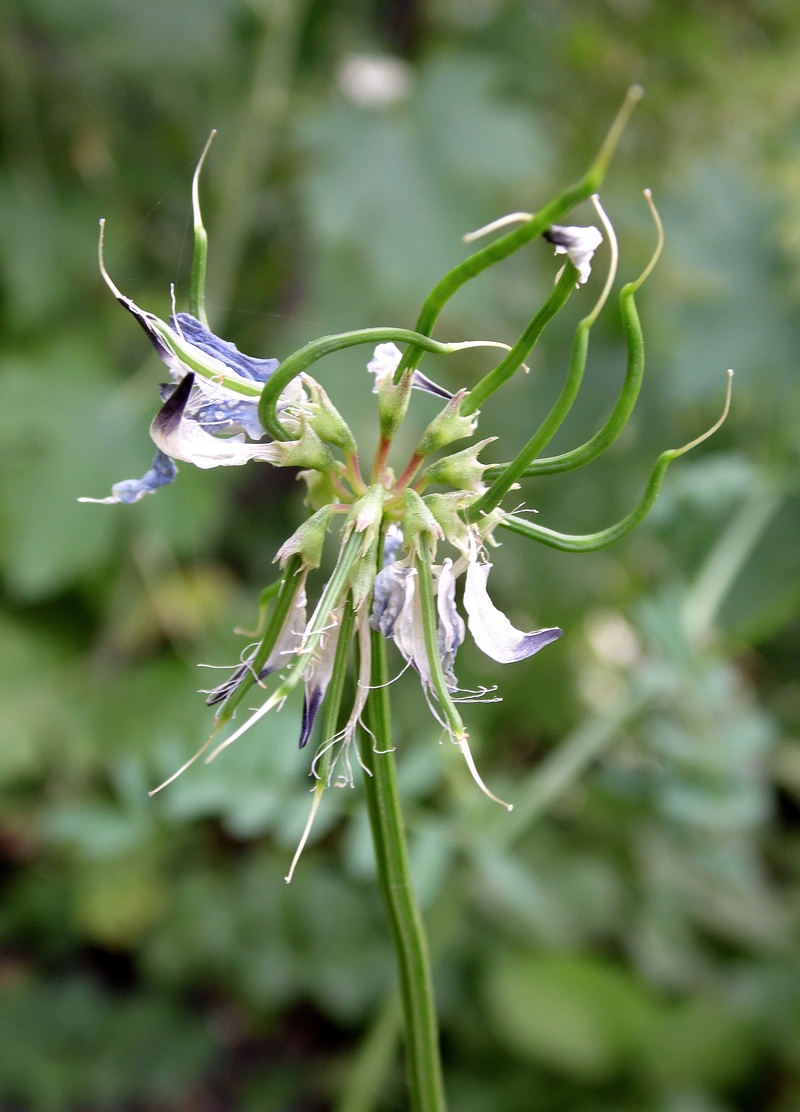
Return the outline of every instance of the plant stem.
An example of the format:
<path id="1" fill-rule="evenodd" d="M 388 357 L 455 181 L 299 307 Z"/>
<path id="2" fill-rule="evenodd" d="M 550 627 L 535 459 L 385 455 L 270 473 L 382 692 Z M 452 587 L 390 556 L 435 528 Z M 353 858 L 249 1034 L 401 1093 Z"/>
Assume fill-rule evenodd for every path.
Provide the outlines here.
<path id="1" fill-rule="evenodd" d="M 387 683 L 385 640 L 379 633 L 373 633 L 371 640 L 372 662 L 372 686 L 366 706 L 368 732 L 363 733 L 362 759 L 370 774 L 365 777 L 365 790 L 378 870 L 379 883 L 387 911 L 397 959 L 404 1018 L 407 1073 L 413 1112 L 446 1112 L 439 1048 L 438 1025 L 434 1000 L 425 930 L 411 880 L 407 846 L 392 747 L 391 721 Z"/>

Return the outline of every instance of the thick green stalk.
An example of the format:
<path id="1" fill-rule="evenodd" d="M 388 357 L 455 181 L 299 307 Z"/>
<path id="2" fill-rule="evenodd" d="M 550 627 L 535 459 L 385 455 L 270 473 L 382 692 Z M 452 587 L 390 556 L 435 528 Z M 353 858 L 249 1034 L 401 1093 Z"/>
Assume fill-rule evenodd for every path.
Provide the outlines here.
<path id="1" fill-rule="evenodd" d="M 365 777 L 365 791 L 377 863 L 379 883 L 386 907 L 397 957 L 401 995 L 403 1006 L 408 1080 L 413 1112 L 446 1112 L 439 1047 L 439 1036 L 425 929 L 412 885 L 403 817 L 398 788 L 392 741 L 385 639 L 374 631 L 371 636 L 372 668 L 372 687 L 366 704 L 367 730 L 363 733 L 362 759 L 370 774 Z"/>
<path id="2" fill-rule="evenodd" d="M 501 237 L 460 263 L 441 279 L 427 297 L 417 320 L 416 331 L 429 336 L 444 305 L 462 285 L 489 267 L 502 260 L 539 235 L 576 205 L 598 191 L 623 130 L 636 104 L 643 94 L 642 88 L 635 85 L 630 88 L 598 154 L 584 176 L 515 230 Z M 395 383 L 407 367 L 416 366 L 421 354 L 421 345 L 414 345 L 406 351 L 395 375 Z"/>
<path id="3" fill-rule="evenodd" d="M 566 303 L 575 287 L 578 273 L 573 264 L 569 263 L 564 268 L 564 272 L 550 296 L 532 320 L 506 357 L 471 390 L 460 407 L 460 413 L 466 416 L 478 410 L 485 400 L 501 386 L 516 372 L 535 345 L 547 324 Z"/>

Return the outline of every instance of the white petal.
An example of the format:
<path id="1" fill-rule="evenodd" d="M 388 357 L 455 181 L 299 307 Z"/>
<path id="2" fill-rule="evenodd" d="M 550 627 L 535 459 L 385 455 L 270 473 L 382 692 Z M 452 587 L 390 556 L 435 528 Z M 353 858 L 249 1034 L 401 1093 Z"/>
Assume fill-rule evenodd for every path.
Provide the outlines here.
<path id="1" fill-rule="evenodd" d="M 374 350 L 373 357 L 367 365 L 367 370 L 376 375 L 376 383 L 373 393 L 377 390 L 378 383 L 394 373 L 399 365 L 402 356 L 400 351 L 394 343 L 389 342 L 378 344 Z"/>
<path id="2" fill-rule="evenodd" d="M 190 372 L 180 382 L 172 394 L 168 397 L 152 422 L 150 431 L 152 439 L 160 450 L 169 457 L 187 462 L 204 469 L 220 466 L 240 466 L 253 459 L 277 462 L 275 445 L 248 444 L 243 435 L 226 438 L 218 438 L 205 431 L 198 423 L 184 416 L 185 410 L 196 377 Z"/>
<path id="3" fill-rule="evenodd" d="M 311 734 L 316 718 L 325 696 L 326 691 L 332 677 L 341 624 L 342 610 L 341 607 L 331 614 L 330 622 L 331 628 L 324 633 L 320 640 L 319 647 L 304 673 L 305 689 L 302 723 L 299 747 L 304 748 Z"/>
<path id="4" fill-rule="evenodd" d="M 601 232 L 595 227 L 564 226 L 552 225 L 544 234 L 546 239 L 555 245 L 555 255 L 566 254 L 579 273 L 579 284 L 585 284 L 591 273 L 591 263 L 593 256 L 603 239 Z"/>
<path id="5" fill-rule="evenodd" d="M 510 663 L 527 658 L 562 635 L 562 629 L 552 628 L 524 633 L 514 628 L 508 618 L 494 606 L 487 593 L 487 578 L 492 565 L 479 563 L 476 551 L 470 557 L 467 570 L 463 604 L 467 610 L 469 630 L 479 648 L 487 655 L 500 663 Z"/>

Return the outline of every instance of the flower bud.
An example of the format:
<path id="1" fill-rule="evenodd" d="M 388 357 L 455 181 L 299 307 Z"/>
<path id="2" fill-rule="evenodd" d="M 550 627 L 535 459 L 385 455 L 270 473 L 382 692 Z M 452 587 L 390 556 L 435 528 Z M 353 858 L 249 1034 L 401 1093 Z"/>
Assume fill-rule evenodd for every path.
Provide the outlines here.
<path id="1" fill-rule="evenodd" d="M 308 422 L 321 440 L 351 454 L 357 454 L 357 445 L 351 430 L 331 401 L 323 387 L 310 376 L 303 374 L 302 379 L 311 397 L 311 415 Z"/>
<path id="2" fill-rule="evenodd" d="M 468 527 L 461 514 L 477 496 L 469 492 L 457 491 L 452 493 L 442 494 L 438 493 L 425 496 L 423 501 L 428 511 L 438 524 L 446 540 L 465 554 L 469 547 L 469 532 Z"/>
<path id="3" fill-rule="evenodd" d="M 425 469 L 422 477 L 429 482 L 442 483 L 466 491 L 481 491 L 483 487 L 482 478 L 484 472 L 489 465 L 479 463 L 477 457 L 484 447 L 497 438 L 490 437 L 462 451 L 442 458 Z"/>
<path id="4" fill-rule="evenodd" d="M 310 517 L 291 535 L 278 551 L 273 562 L 279 562 L 282 569 L 292 555 L 301 555 L 304 569 L 309 570 L 320 566 L 325 538 L 333 512 L 333 506 L 325 506 Z"/>
<path id="5" fill-rule="evenodd" d="M 460 415 L 460 406 L 468 391 L 464 389 L 455 394 L 440 413 L 429 424 L 415 450 L 416 455 L 424 457 L 454 441 L 472 435 L 477 427 L 478 414 L 474 413 L 467 416 Z"/>
<path id="6" fill-rule="evenodd" d="M 404 492 L 403 532 L 405 546 L 410 550 L 417 547 L 420 533 L 426 532 L 434 543 L 444 538 L 444 534 L 438 522 L 419 494 L 409 487 Z"/>
<path id="7" fill-rule="evenodd" d="M 335 466 L 335 459 L 306 419 L 302 419 L 300 439 L 293 441 L 275 441 L 269 446 L 276 463 L 281 466 L 293 466 L 325 472 L 330 472 Z"/>
<path id="8" fill-rule="evenodd" d="M 413 372 L 405 371 L 400 382 L 395 385 L 390 375 L 376 379 L 376 391 L 378 398 L 381 437 L 385 440 L 392 440 L 397 432 L 407 412 L 412 384 Z"/>

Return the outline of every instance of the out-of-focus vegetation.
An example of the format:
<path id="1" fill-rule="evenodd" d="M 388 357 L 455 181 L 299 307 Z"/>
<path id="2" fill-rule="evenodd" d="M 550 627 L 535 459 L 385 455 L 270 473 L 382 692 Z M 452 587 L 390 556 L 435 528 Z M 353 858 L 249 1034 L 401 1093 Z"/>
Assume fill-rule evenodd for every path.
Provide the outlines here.
<path id="1" fill-rule="evenodd" d="M 300 487 L 266 466 L 181 473 L 177 484 L 134 506 L 77 505 L 149 465 L 148 425 L 162 369 L 139 330 L 103 287 L 94 262 L 98 216 L 108 217 L 107 265 L 126 294 L 166 316 L 171 280 L 185 298 L 190 258 L 189 181 L 210 127 L 219 128 L 204 182 L 212 324 L 247 353 L 281 357 L 314 335 L 377 323 L 410 326 L 430 285 L 465 252 L 460 235 L 511 209 L 533 209 L 585 167 L 630 81 L 648 89 L 611 170 L 603 199 L 621 234 L 623 282 L 640 272 L 654 238 L 640 190 L 651 185 L 667 226 L 666 254 L 640 298 L 649 347 L 646 383 L 633 424 L 607 457 L 578 474 L 529 482 L 523 494 L 544 524 L 571 532 L 603 528 L 634 505 L 657 452 L 696 436 L 720 411 L 726 367 L 736 368 L 734 410 L 721 434 L 675 465 L 652 518 L 617 549 L 567 556 L 504 535 L 492 588 L 519 626 L 562 624 L 565 638 L 530 661 L 501 671 L 465 645 L 458 667 L 462 683 L 500 683 L 503 703 L 465 709 L 487 778 L 517 811 L 495 812 L 437 736 L 414 682 L 397 682 L 398 750 L 419 892 L 430 917 L 452 1112 L 528 1112 L 532 1109 L 795 1110 L 800 1104 L 800 626 L 797 355 L 800 338 L 800 10 L 794 0 L 576 0 L 569 4 L 520 0 L 160 0 L 10 0 L 0 14 L 2 364 L 0 368 L 0 691 L 0 856 L 0 1105 L 3 1109 L 294 1112 L 328 1109 L 347 1092 L 348 1111 L 405 1108 L 391 1000 L 392 966 L 360 790 L 327 793 L 312 844 L 289 888 L 282 879 L 308 809 L 308 755 L 296 750 L 298 706 L 267 719 L 210 767 L 196 767 L 152 801 L 145 793 L 194 751 L 209 727 L 195 664 L 235 660 L 277 547 L 302 514 Z M 539 242 L 475 282 L 447 307 L 438 335 L 513 340 L 553 281 L 551 248 Z M 480 431 L 525 439 L 564 375 L 571 331 L 592 292 L 578 294 L 538 347 L 531 370 L 486 404 Z M 621 381 L 625 349 L 614 309 L 595 327 L 585 389 L 556 450 L 579 443 L 603 421 Z M 319 375 L 363 441 L 373 435 L 364 350 L 333 357 Z M 354 78 L 354 52 L 399 57 L 390 103 L 376 104 Z M 437 366 L 449 386 L 473 382 L 489 365 L 486 352 Z"/>

